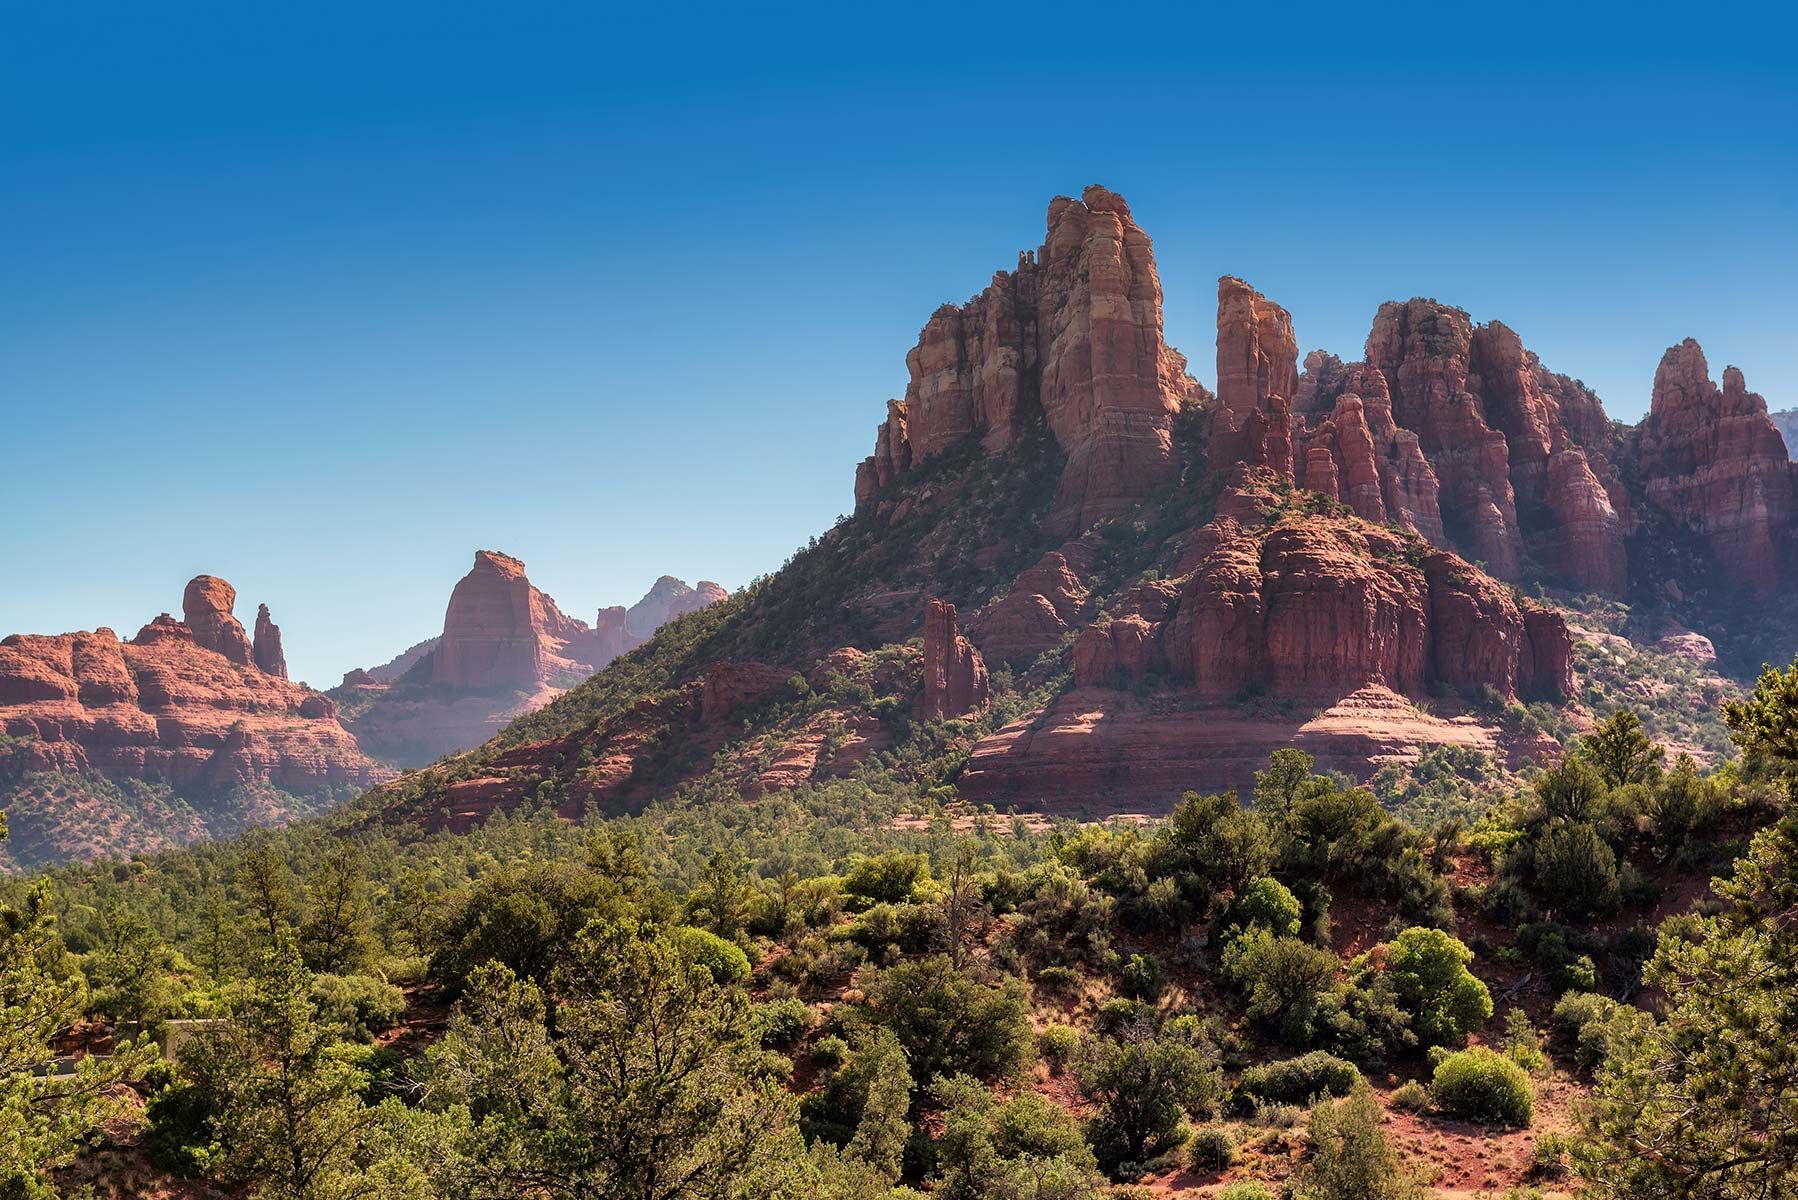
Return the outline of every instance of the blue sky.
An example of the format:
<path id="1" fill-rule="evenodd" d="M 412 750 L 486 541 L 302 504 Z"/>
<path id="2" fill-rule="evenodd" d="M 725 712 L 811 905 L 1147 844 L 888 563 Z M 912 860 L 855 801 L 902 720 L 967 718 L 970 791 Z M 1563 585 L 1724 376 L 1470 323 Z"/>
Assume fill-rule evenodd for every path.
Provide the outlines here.
<path id="1" fill-rule="evenodd" d="M 436 630 L 450 588 L 481 546 L 511 551 L 571 614 L 634 599 L 662 572 L 738 585 L 778 565 L 850 504 L 851 479 L 922 322 L 940 301 L 965 299 L 1040 237 L 1047 200 L 1099 181 L 1125 194 L 1158 247 L 1170 339 L 1210 381 L 1216 276 L 1239 273 L 1293 311 L 1301 343 L 1355 355 L 1381 299 L 1428 294 L 1513 325 L 1548 364 L 1597 386 L 1613 416 L 1639 417 L 1661 349 L 1690 334 L 1778 407 L 1798 405 L 1798 80 L 1790 59 L 1794 19 L 1769 5 L 1260 6 L 950 5 L 774 7 L 272 3 L 121 5 L 0 0 L 0 632 L 139 627 L 205 570 L 237 584 L 241 618 L 271 603 L 296 674 L 323 686 Z"/>

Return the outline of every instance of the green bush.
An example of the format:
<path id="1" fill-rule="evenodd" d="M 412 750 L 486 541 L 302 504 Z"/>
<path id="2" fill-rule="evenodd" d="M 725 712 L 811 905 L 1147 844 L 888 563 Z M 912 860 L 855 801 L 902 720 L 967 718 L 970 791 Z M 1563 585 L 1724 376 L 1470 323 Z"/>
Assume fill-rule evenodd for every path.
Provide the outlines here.
<path id="1" fill-rule="evenodd" d="M 1391 1093 L 1390 1102 L 1393 1107 L 1409 1112 L 1422 1112 L 1428 1109 L 1430 1102 L 1428 1089 L 1418 1081 L 1410 1080 L 1400 1086 Z"/>
<path id="2" fill-rule="evenodd" d="M 1216 1200 L 1275 1200 L 1274 1194 L 1265 1184 L 1258 1181 L 1248 1180 L 1230 1184 L 1217 1194 Z"/>
<path id="3" fill-rule="evenodd" d="M 1234 1140 L 1228 1130 L 1219 1126 L 1203 1126 L 1195 1129 L 1187 1144 L 1186 1162 L 1195 1171 L 1224 1171 L 1236 1162 L 1236 1148 Z"/>
<path id="4" fill-rule="evenodd" d="M 795 1046 L 816 1021 L 816 1015 L 810 1007 L 796 998 L 786 998 L 759 1004 L 754 1011 L 754 1024 L 760 1043 L 764 1048 L 789 1049 Z"/>
<path id="5" fill-rule="evenodd" d="M 669 939 L 688 963 L 705 968 L 718 984 L 739 983 L 749 978 L 751 970 L 747 955 L 738 945 L 706 930 L 691 926 L 681 926 L 674 930 Z"/>
<path id="6" fill-rule="evenodd" d="M 1536 886 L 1546 900 L 1560 912 L 1575 918 L 1587 918 L 1615 911 L 1622 897 L 1616 857 L 1591 823 L 1575 822 L 1552 826 L 1541 835 L 1534 847 L 1534 875 Z"/>
<path id="7" fill-rule="evenodd" d="M 314 977 L 311 995 L 313 1006 L 323 1020 L 337 1026 L 348 1039 L 366 1042 L 396 1024 L 406 1007 L 406 998 L 399 988 L 362 974 L 336 975 L 322 973 Z"/>
<path id="8" fill-rule="evenodd" d="M 1308 1103 L 1320 1095 L 1335 1097 L 1347 1095 L 1361 1077 L 1359 1070 L 1351 1063 L 1323 1051 L 1314 1051 L 1304 1055 L 1246 1069 L 1239 1080 L 1238 1089 L 1242 1095 L 1266 1102 Z"/>
<path id="9" fill-rule="evenodd" d="M 1453 1116 L 1481 1122 L 1528 1127 L 1533 1117 L 1533 1087 L 1526 1072 L 1510 1059 L 1484 1047 L 1474 1047 L 1450 1055 L 1437 1066 L 1433 1077 L 1432 1096 L 1437 1106 Z"/>
<path id="10" fill-rule="evenodd" d="M 1462 1045 L 1468 1033 L 1485 1022 L 1493 1014 L 1489 989 L 1467 969 L 1474 956 L 1464 943 L 1439 929 L 1412 927 L 1393 939 L 1387 959 L 1387 973 L 1400 1007 L 1411 1014 L 1416 1035 L 1424 1045 Z"/>
<path id="11" fill-rule="evenodd" d="M 1255 927 L 1265 928 L 1278 937 L 1295 936 L 1299 933 L 1302 907 L 1292 892 L 1281 883 L 1269 876 L 1260 876 L 1250 881 L 1235 901 L 1231 915 L 1235 923 L 1245 929 Z"/>
<path id="12" fill-rule="evenodd" d="M 1072 1063 L 1080 1045 L 1080 1034 L 1074 1027 L 1064 1024 L 1051 1024 L 1042 1030 L 1037 1039 L 1039 1053 L 1050 1065 L 1052 1072 L 1059 1073 Z"/>
<path id="13" fill-rule="evenodd" d="M 903 903 L 916 898 L 914 894 L 931 879 L 928 859 L 925 855 L 892 851 L 875 856 L 856 855 L 843 873 L 843 889 L 848 896 L 865 903 Z"/>
<path id="14" fill-rule="evenodd" d="M 1121 972 L 1120 984 L 1122 992 L 1126 997 L 1151 1003 L 1159 997 L 1165 985 L 1163 969 L 1158 959 L 1151 955 L 1132 954 Z"/>

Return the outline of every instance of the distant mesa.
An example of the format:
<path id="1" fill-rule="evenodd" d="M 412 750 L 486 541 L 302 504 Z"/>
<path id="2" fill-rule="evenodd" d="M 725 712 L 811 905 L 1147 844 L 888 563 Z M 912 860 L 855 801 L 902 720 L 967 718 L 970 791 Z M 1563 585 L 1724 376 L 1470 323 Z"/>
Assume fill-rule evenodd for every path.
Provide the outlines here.
<path id="1" fill-rule="evenodd" d="M 708 580 L 694 588 L 671 576 L 662 576 L 634 606 L 601 608 L 592 625 L 564 613 L 553 599 L 530 583 L 523 561 L 497 550 L 480 550 L 467 574 L 453 588 L 438 637 L 419 642 L 382 666 L 349 671 L 333 694 L 343 708 L 344 720 L 373 754 L 403 766 L 417 766 L 484 741 L 509 721 L 533 711 L 645 641 L 665 622 L 728 598 L 724 588 Z"/>
<path id="2" fill-rule="evenodd" d="M 0 776 L 53 771 L 110 780 L 137 780 L 169 786 L 227 828 L 251 815 L 233 810 L 235 790 L 265 785 L 298 797 L 369 785 L 392 773 L 364 755 L 327 697 L 288 680 L 277 629 L 261 607 L 254 646 L 234 614 L 235 590 L 220 578 L 202 575 L 187 584 L 181 621 L 161 613 L 126 642 L 108 628 L 55 635 L 14 634 L 0 643 Z M 30 826 L 32 839 L 52 857 L 83 857 L 94 848 L 77 831 L 56 827 L 63 814 L 23 813 L 15 806 L 11 814 L 18 837 Z M 117 813 L 110 824 L 122 828 L 133 825 L 131 814 Z M 147 846 L 168 844 L 161 834 L 146 830 Z M 193 837 L 206 829 L 203 821 L 185 826 Z M 128 839 L 105 848 L 131 850 Z M 264 816 L 282 816 L 279 803 Z"/>

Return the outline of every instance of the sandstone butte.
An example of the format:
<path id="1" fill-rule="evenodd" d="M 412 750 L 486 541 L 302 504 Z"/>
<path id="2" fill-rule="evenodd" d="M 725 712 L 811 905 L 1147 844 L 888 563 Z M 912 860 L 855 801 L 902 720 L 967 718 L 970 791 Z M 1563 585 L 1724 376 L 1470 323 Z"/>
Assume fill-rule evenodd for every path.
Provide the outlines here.
<path id="1" fill-rule="evenodd" d="M 236 592 L 224 580 L 200 575 L 185 590 L 182 621 L 161 614 L 126 642 L 108 628 L 57 635 L 13 635 L 0 642 L 0 731 L 15 741 L 0 752 L 8 769 L 74 771 L 167 783 L 186 794 L 223 792 L 236 785 L 266 783 L 292 793 L 308 793 L 332 786 L 369 784 L 390 774 L 361 753 L 354 738 L 337 720 L 332 700 L 286 678 L 276 629 L 261 609 L 256 652 L 233 613 Z"/>
<path id="2" fill-rule="evenodd" d="M 1726 574 L 1763 589 L 1777 581 L 1792 531 L 1792 469 L 1764 404 L 1732 368 L 1717 387 L 1694 343 L 1670 350 L 1657 378 L 1651 415 L 1637 431 L 1611 422 L 1591 389 L 1544 366 L 1502 322 L 1475 325 L 1463 310 L 1422 298 L 1380 306 L 1358 363 L 1315 350 L 1300 363 L 1291 314 L 1238 278 L 1218 282 L 1216 397 L 1184 375 L 1184 358 L 1164 344 L 1152 246 L 1115 194 L 1093 187 L 1081 201 L 1054 200 L 1044 244 L 966 305 L 939 308 L 907 358 L 910 379 L 856 473 L 856 505 L 904 517 L 887 492 L 923 463 L 970 439 L 988 454 L 1014 447 L 1024 424 L 1039 413 L 1067 460 L 1048 532 L 1071 536 L 971 617 L 972 642 L 989 657 L 1023 666 L 1074 633 L 1074 690 L 976 746 L 960 789 L 970 800 L 1163 794 L 1170 788 L 1247 783 L 1271 747 L 1293 742 L 1356 774 L 1430 744 L 1471 744 L 1518 760 L 1542 753 L 1540 744 L 1510 744 L 1471 717 L 1433 718 L 1413 704 L 1442 687 L 1556 701 L 1574 692 L 1572 636 L 1557 611 L 1520 600 L 1504 582 L 1537 577 L 1617 597 L 1632 590 L 1628 541 L 1648 505 L 1705 541 Z M 1169 479 L 1196 468 L 1224 482 L 1216 518 L 1191 534 L 1175 576 L 1130 589 L 1093 625 L 1091 547 L 1080 535 L 1090 521 L 1166 496 Z M 1181 462 L 1181 444 L 1157 436 L 1184 407 L 1210 427 L 1204 461 Z M 925 624 L 925 711 L 935 714 L 944 626 L 936 611 Z M 1339 503 L 1342 515 L 1279 515 L 1281 493 L 1296 486 Z M 1071 361 L 1107 364 L 1090 375 L 1065 370 Z M 1640 475 L 1623 478 L 1634 449 Z"/>
<path id="3" fill-rule="evenodd" d="M 421 765 L 449 753 L 480 744 L 511 720 L 535 710 L 645 641 L 667 621 L 728 598 L 722 586 L 707 580 L 694 587 L 663 575 L 635 606 L 600 608 L 592 625 L 563 613 L 554 600 L 531 584 L 522 561 L 498 551 L 477 551 L 471 569 L 453 588 L 439 636 L 416 645 L 383 667 L 350 671 L 334 694 L 344 705 L 346 722 L 369 752 L 406 766 Z"/>
<path id="4" fill-rule="evenodd" d="M 1509 581 L 1538 576 L 1602 594 L 1625 597 L 1632 588 L 1628 547 L 1644 502 L 1705 542 L 1725 575 L 1763 590 L 1780 579 L 1793 521 L 1793 477 L 1779 429 L 1733 367 L 1716 386 L 1694 341 L 1671 348 L 1657 373 L 1650 416 L 1635 430 L 1610 421 L 1597 395 L 1576 379 L 1551 371 L 1500 321 L 1476 326 L 1465 311 L 1425 298 L 1385 303 L 1376 313 L 1359 363 L 1314 350 L 1300 364 L 1291 315 L 1241 280 L 1226 276 L 1219 284 L 1216 398 L 1185 373 L 1185 358 L 1163 340 L 1160 281 L 1150 241 L 1116 193 L 1094 186 L 1078 202 L 1061 196 L 1050 203 L 1045 241 L 964 305 L 944 305 L 929 319 L 906 360 L 910 379 L 903 400 L 890 400 L 871 455 L 856 469 L 856 505 L 880 504 L 882 493 L 919 465 L 972 438 L 989 454 L 1013 447 L 1032 418 L 1044 420 L 1066 460 L 1051 526 L 1068 537 L 1157 494 L 1186 467 L 1171 433 L 1175 415 L 1188 408 L 1204 413 L 1211 425 L 1210 466 L 1221 471 L 1237 461 L 1267 467 L 1299 486 L 1331 496 L 1371 522 L 1396 525 Z M 1002 616 L 978 614 L 976 628 L 1009 629 L 1019 651 L 1044 644 L 1064 615 L 1048 592 L 1033 588 L 1055 611 L 1021 600 Z M 1620 474 L 1630 449 L 1638 459 L 1631 481 Z"/>

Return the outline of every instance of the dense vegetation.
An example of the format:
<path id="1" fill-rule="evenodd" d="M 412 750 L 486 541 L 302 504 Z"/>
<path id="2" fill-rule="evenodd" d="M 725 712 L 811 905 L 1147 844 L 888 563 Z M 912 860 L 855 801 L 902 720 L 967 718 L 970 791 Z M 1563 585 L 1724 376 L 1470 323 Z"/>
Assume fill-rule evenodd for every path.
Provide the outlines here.
<path id="1" fill-rule="evenodd" d="M 1538 1180 L 1575 1172 L 1607 1196 L 1774 1196 L 1798 1184 L 1798 1059 L 1786 1035 L 1798 1017 L 1798 945 L 1793 944 L 1798 665 L 1723 710 L 1744 759 L 1709 774 L 1659 751 L 1631 710 L 1618 710 L 1558 764 L 1472 822 L 1416 828 L 1292 750 L 1276 752 L 1249 799 L 1191 794 L 1159 825 L 1043 826 L 960 809 L 927 780 L 887 762 L 742 806 L 686 792 L 632 815 L 574 825 L 532 805 L 459 835 L 367 820 L 369 800 L 288 829 L 9 884 L 0 928 L 0 1196 L 48 1196 L 75 1184 L 85 1146 L 122 1139 L 153 1169 L 265 1197 L 807 1196 L 1092 1197 L 1177 1170 L 1233 1180 L 1231 1196 L 1425 1196 L 1431 1183 L 1395 1144 L 1387 1114 L 1532 1131 Z M 1543 1097 L 1570 1086 L 1589 1094 L 1580 1110 L 1544 1117 Z M 1716 898 L 1688 904 L 1714 870 Z"/>

